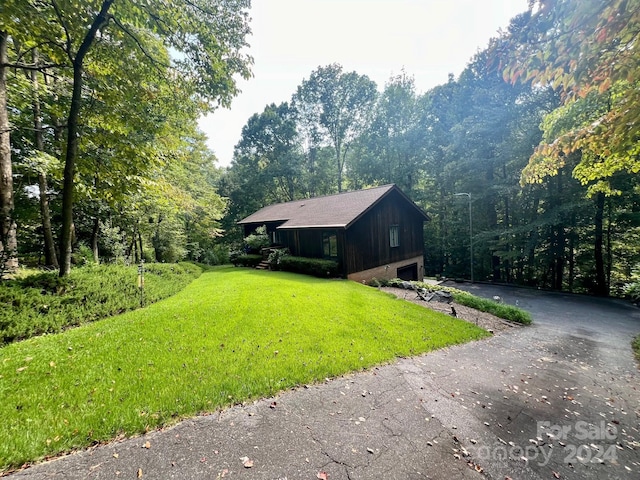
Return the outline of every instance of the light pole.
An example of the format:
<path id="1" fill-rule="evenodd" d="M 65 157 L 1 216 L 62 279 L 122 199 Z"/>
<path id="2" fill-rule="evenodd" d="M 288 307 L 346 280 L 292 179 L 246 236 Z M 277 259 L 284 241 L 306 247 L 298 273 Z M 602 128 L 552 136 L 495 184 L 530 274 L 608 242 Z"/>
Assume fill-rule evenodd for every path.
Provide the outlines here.
<path id="1" fill-rule="evenodd" d="M 471 193 L 461 192 L 463 193 L 454 193 L 455 196 L 468 196 L 469 216 L 469 225 L 470 247 L 470 280 L 472 284 L 474 282 L 473 265 L 473 241 L 472 218 Z"/>

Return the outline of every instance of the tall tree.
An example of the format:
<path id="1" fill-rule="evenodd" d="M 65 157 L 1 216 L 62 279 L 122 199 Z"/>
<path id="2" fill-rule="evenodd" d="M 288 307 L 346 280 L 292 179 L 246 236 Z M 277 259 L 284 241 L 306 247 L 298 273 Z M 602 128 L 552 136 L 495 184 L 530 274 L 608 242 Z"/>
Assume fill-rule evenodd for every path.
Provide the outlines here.
<path id="1" fill-rule="evenodd" d="M 211 108 L 220 103 L 227 104 L 236 92 L 234 73 L 248 78 L 250 58 L 242 52 L 248 32 L 247 17 L 248 0 L 237 0 L 213 2 L 202 0 L 182 1 L 178 0 L 139 2 L 109 0 L 82 2 L 82 6 L 74 1 L 47 0 L 15 6 L 8 16 L 25 15 L 43 18 L 51 27 L 46 31 L 36 31 L 34 41 L 54 45 L 73 71 L 72 92 L 66 116 L 67 135 L 63 189 L 62 225 L 60 255 L 60 276 L 66 275 L 70 269 L 75 177 L 79 155 L 79 140 L 82 135 L 82 118 L 87 92 L 83 88 L 87 80 L 87 65 L 99 58 L 104 69 L 111 69 L 115 72 L 126 63 L 137 63 L 141 68 L 155 69 L 158 80 L 188 91 L 201 102 L 203 109 Z M 129 83 L 126 77 L 116 75 L 117 88 L 132 91 L 139 87 Z M 169 62 L 161 51 L 174 51 L 174 58 Z M 163 49 L 156 48 L 158 38 L 163 42 Z M 95 96 L 100 96 L 100 89 L 92 91 Z"/>
<path id="2" fill-rule="evenodd" d="M 365 75 L 360 75 L 355 72 L 343 73 L 342 65 L 334 64 L 324 67 L 320 67 L 311 73 L 310 77 L 302 82 L 293 98 L 293 104 L 300 114 L 308 117 L 308 124 L 318 125 L 314 131 L 321 135 L 324 142 L 333 148 L 335 165 L 337 173 L 336 185 L 339 193 L 343 188 L 343 178 L 347 156 L 352 145 L 367 125 L 370 113 L 377 95 L 376 84 Z"/>
<path id="3" fill-rule="evenodd" d="M 5 270 L 13 271 L 18 268 L 17 247 L 17 226 L 14 218 L 13 173 L 11 158 L 10 129 L 7 106 L 7 88 L 6 71 L 8 64 L 8 56 L 7 52 L 8 34 L 0 25 L 0 274 Z"/>
<path id="4" fill-rule="evenodd" d="M 397 183 L 408 195 L 413 195 L 419 179 L 420 173 L 425 167 L 424 149 L 427 130 L 420 121 L 420 111 L 413 78 L 404 73 L 390 79 L 384 90 L 378 97 L 369 126 L 361 136 L 356 157 L 351 168 L 351 176 L 358 176 L 366 183 Z"/>

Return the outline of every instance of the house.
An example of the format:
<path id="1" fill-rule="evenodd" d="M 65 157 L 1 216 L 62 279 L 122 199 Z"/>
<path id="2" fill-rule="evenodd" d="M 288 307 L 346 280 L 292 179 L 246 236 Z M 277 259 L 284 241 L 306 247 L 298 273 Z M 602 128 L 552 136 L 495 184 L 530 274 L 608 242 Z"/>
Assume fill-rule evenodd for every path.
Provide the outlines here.
<path id="1" fill-rule="evenodd" d="M 422 280 L 424 272 L 424 246 L 423 223 L 430 218 L 394 184 L 373 188 L 271 205 L 263 208 L 239 222 L 244 228 L 245 237 L 254 232 L 256 228 L 265 225 L 273 245 L 287 247 L 293 256 L 332 259 L 337 261 L 344 276 L 355 281 L 364 281 L 374 278 L 401 278 L 407 280 Z"/>

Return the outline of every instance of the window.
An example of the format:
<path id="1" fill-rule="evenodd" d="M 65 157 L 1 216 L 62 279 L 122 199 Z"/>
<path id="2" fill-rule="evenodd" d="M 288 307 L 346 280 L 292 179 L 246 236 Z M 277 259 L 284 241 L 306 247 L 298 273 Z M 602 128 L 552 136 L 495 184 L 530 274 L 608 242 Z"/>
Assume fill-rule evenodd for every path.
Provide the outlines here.
<path id="1" fill-rule="evenodd" d="M 399 226 L 397 225 L 392 225 L 389 230 L 390 246 L 391 248 L 398 247 L 399 247 Z"/>
<path id="2" fill-rule="evenodd" d="M 323 233 L 323 255 L 326 257 L 338 257 L 337 246 L 337 235 L 329 233 Z"/>

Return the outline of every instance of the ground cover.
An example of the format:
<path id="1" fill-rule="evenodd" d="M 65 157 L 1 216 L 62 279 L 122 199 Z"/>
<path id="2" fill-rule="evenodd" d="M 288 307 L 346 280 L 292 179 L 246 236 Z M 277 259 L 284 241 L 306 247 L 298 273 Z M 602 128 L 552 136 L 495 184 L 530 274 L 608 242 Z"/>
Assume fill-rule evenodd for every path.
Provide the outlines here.
<path id="1" fill-rule="evenodd" d="M 191 263 L 169 264 L 152 263 L 144 266 L 144 292 L 138 288 L 138 267 L 112 264 L 99 265 L 95 264 L 74 268 L 68 277 L 60 278 L 56 272 L 41 272 L 0 283 L 0 345 L 42 334 L 59 332 L 66 328 L 87 323 L 138 308 L 141 303 L 141 292 L 146 305 L 175 294 L 200 275 L 202 268 Z"/>
<path id="2" fill-rule="evenodd" d="M 486 332 L 469 323 L 403 301 L 372 288 L 342 280 L 326 280 L 281 272 L 263 272 L 250 269 L 226 267 L 206 272 L 178 294 L 148 307 L 53 335 L 39 337 L 0 347 L 0 472 L 48 456 L 126 435 L 134 435 L 183 418 L 259 397 L 272 395 L 283 389 L 312 382 L 407 356 L 487 336 Z"/>

